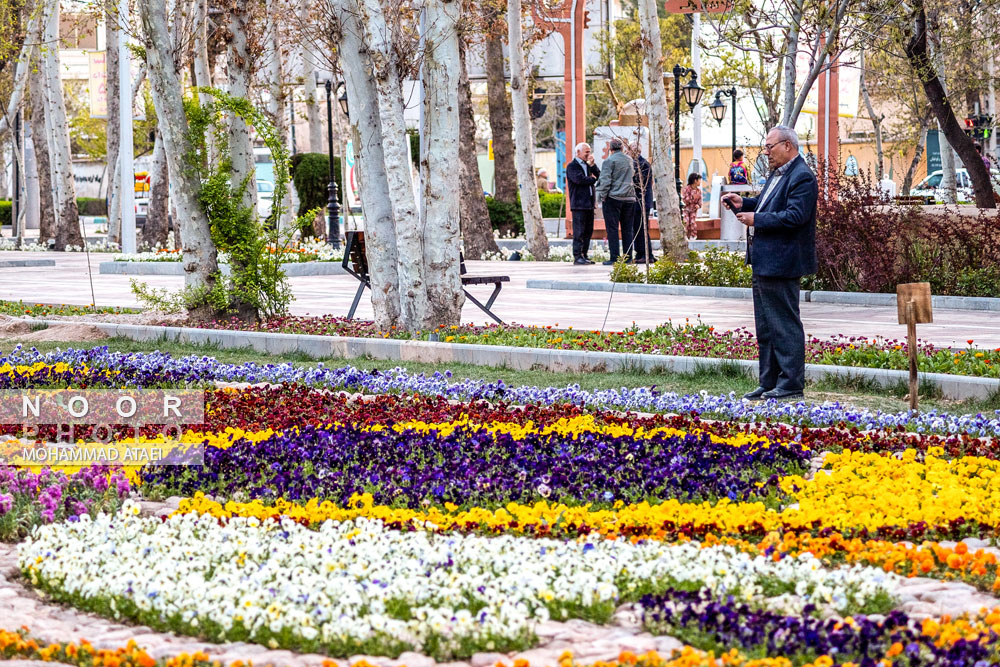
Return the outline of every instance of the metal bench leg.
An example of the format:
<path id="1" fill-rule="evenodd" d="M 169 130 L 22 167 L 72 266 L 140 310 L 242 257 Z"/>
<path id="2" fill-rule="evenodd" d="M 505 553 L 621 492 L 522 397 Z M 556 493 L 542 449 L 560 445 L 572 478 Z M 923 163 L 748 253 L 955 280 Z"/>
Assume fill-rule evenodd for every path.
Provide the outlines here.
<path id="1" fill-rule="evenodd" d="M 463 291 L 468 299 L 472 301 L 476 306 L 491 318 L 498 324 L 502 325 L 504 322 L 500 319 L 489 309 L 499 291 L 499 285 L 498 285 L 485 306 L 471 294 L 463 288 Z"/>
<path id="2" fill-rule="evenodd" d="M 499 294 L 503 283 L 499 283 L 495 283 L 494 291 L 492 293 L 486 304 L 486 309 L 491 309 L 492 305 Z"/>
<path id="3" fill-rule="evenodd" d="M 347 319 L 353 319 L 357 308 L 364 290 L 367 285 L 365 282 L 361 282 L 356 293 L 351 307 L 347 316 Z"/>

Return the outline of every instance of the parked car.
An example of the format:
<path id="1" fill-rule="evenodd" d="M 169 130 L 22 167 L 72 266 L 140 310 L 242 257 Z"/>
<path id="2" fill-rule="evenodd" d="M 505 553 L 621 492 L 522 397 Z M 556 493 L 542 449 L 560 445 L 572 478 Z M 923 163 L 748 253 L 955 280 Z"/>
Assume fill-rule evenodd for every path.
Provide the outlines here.
<path id="1" fill-rule="evenodd" d="M 274 188 L 273 182 L 264 180 L 256 180 L 257 194 L 257 213 L 260 218 L 265 218 L 270 215 L 272 209 Z"/>
<path id="2" fill-rule="evenodd" d="M 933 197 L 938 201 L 944 200 L 944 194 L 940 186 L 943 176 L 942 170 L 937 170 L 930 174 L 913 188 L 909 191 L 912 196 L 924 196 Z M 974 192 L 970 176 L 965 168 L 958 168 L 956 172 L 957 198 L 960 203 L 974 201 Z M 993 170 L 990 174 L 994 191 L 1000 194 L 1000 172 Z"/>

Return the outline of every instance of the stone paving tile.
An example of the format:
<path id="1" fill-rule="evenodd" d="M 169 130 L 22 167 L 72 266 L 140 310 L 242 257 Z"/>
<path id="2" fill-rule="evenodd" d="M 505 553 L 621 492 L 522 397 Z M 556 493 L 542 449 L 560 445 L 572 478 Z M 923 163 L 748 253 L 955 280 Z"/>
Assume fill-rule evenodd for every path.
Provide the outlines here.
<path id="1" fill-rule="evenodd" d="M 502 274 L 511 276 L 511 282 L 503 287 L 494 309 L 504 321 L 526 324 L 572 326 L 576 328 L 618 330 L 635 323 L 645 328 L 671 320 L 700 319 L 721 329 L 753 328 L 753 312 L 750 300 L 658 295 L 539 290 L 525 288 L 527 279 L 556 279 L 607 281 L 610 267 L 540 262 L 469 262 L 469 274 Z M 87 257 L 78 253 L 55 254 L 56 268 L 0 268 L 0 298 L 51 303 L 89 304 L 92 300 L 87 275 Z M 848 306 L 837 304 L 805 303 L 800 305 L 807 334 L 825 337 L 846 332 L 854 336 L 902 338 L 906 330 L 898 325 L 895 307 Z M 950 311 L 937 309 L 933 323 L 920 325 L 919 338 L 936 344 L 964 347 L 970 338 L 983 347 L 1000 347 L 1000 320 L 995 313 L 980 311 Z M 358 283 L 350 276 L 311 276 L 289 278 L 295 298 L 290 307 L 293 314 L 347 314 Z M 95 294 L 99 305 L 137 305 L 130 287 L 131 276 L 99 275 L 97 263 L 111 258 L 97 254 L 91 256 Z M 181 288 L 183 277 L 142 276 L 136 278 L 153 287 Z M 484 324 L 491 321 L 470 303 L 463 311 L 463 322 Z M 372 318 L 371 298 L 363 297 L 357 313 L 358 318 Z M 38 257 L 37 252 L 0 252 L 0 258 Z"/>

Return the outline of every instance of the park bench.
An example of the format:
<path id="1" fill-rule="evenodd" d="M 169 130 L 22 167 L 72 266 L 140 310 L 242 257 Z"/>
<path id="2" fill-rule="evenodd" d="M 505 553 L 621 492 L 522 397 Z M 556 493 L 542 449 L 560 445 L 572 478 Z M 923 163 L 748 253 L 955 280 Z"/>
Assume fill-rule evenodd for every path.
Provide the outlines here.
<path id="1" fill-rule="evenodd" d="M 904 206 L 917 206 L 934 204 L 934 197 L 928 196 L 921 196 L 910 195 L 906 196 L 895 196 L 893 199 L 894 203 Z"/>
<path id="2" fill-rule="evenodd" d="M 503 321 L 492 312 L 491 308 L 501 290 L 502 284 L 510 281 L 509 276 L 468 276 L 463 256 L 460 253 L 460 272 L 463 291 L 468 299 L 498 324 L 503 324 Z M 346 243 L 342 267 L 351 275 L 357 279 L 360 283 L 347 317 L 352 320 L 365 288 L 371 288 L 369 270 L 365 247 L 364 231 L 347 231 L 346 236 Z M 475 285 L 494 285 L 493 291 L 484 304 L 472 295 L 465 287 Z"/>

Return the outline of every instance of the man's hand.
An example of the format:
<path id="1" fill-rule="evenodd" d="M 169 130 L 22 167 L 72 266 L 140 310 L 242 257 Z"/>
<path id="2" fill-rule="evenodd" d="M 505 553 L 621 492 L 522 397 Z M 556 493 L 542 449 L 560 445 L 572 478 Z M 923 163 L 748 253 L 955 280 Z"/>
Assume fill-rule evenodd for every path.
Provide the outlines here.
<path id="1" fill-rule="evenodd" d="M 722 196 L 722 200 L 731 204 L 733 210 L 738 211 L 742 208 L 743 200 L 741 196 L 735 193 L 727 193 Z"/>
<path id="2" fill-rule="evenodd" d="M 748 227 L 754 226 L 754 212 L 748 212 L 746 213 L 739 213 L 735 215 L 739 222 L 740 222 Z"/>
<path id="3" fill-rule="evenodd" d="M 593 166 L 595 163 L 595 158 L 591 154 L 587 160 L 588 165 Z"/>

